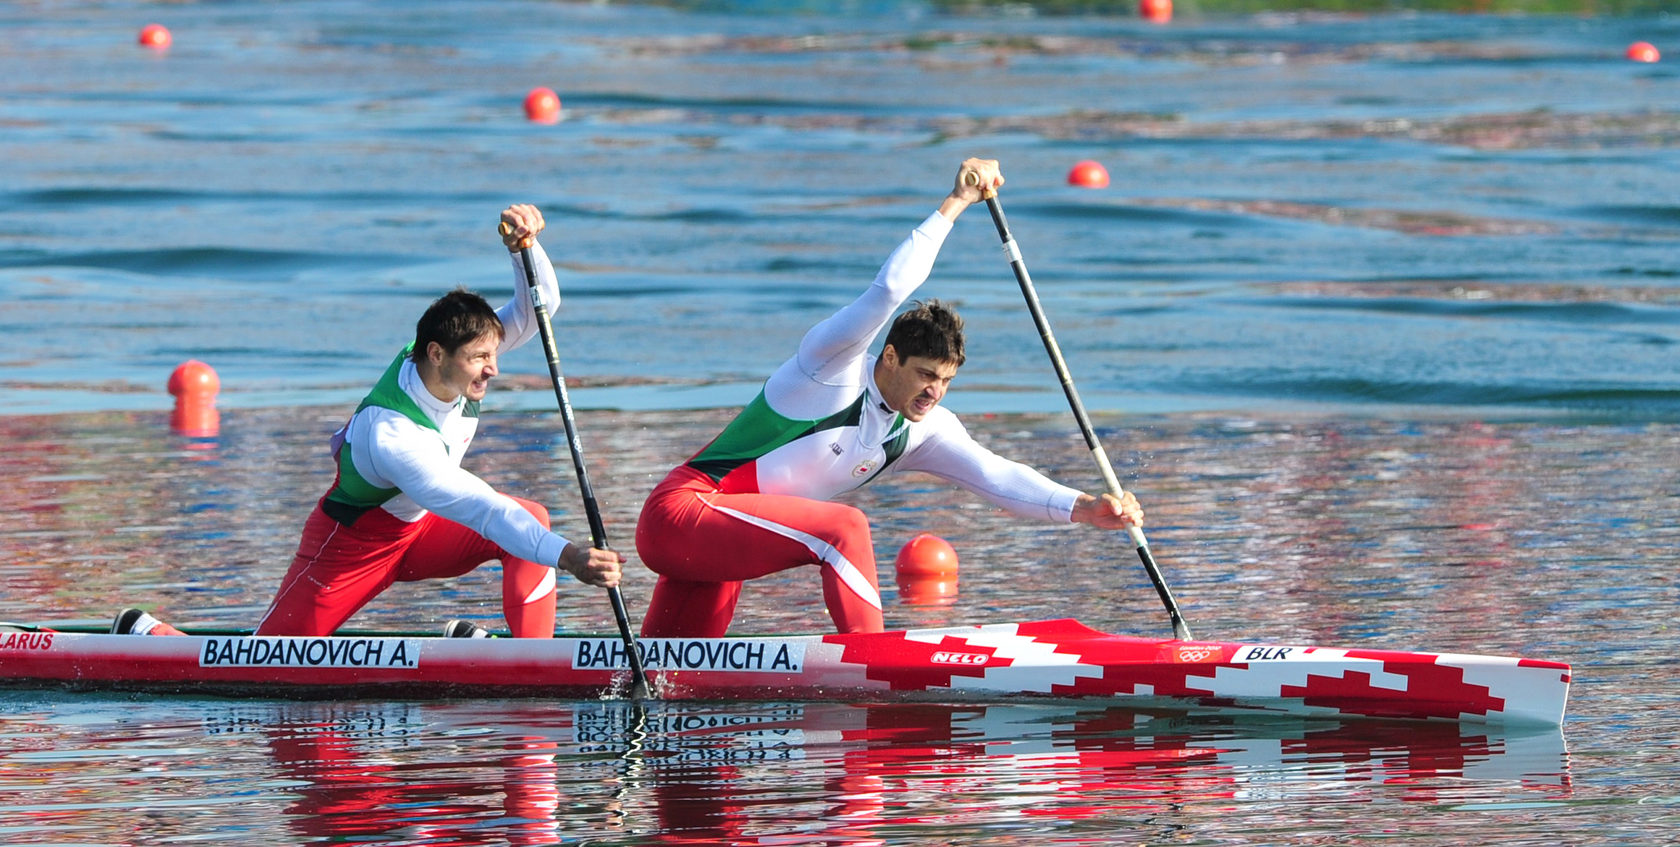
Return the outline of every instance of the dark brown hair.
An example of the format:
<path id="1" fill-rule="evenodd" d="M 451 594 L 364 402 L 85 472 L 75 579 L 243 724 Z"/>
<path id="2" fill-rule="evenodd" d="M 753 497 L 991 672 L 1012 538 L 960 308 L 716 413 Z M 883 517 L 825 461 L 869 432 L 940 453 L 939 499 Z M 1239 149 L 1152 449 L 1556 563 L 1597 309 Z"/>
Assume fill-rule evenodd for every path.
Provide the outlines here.
<path id="1" fill-rule="evenodd" d="M 956 312 L 938 300 L 912 302 L 912 308 L 896 317 L 888 333 L 884 343 L 893 347 L 901 362 L 913 356 L 940 361 L 949 361 L 961 366 L 965 361 L 963 322 Z"/>
<path id="2" fill-rule="evenodd" d="M 503 338 L 505 330 L 499 318 L 483 297 L 464 288 L 456 288 L 434 301 L 417 321 L 414 346 L 410 357 L 417 363 L 424 360 L 430 343 L 435 341 L 448 353 L 452 353 L 462 346 L 490 332 L 494 332 L 498 339 Z"/>

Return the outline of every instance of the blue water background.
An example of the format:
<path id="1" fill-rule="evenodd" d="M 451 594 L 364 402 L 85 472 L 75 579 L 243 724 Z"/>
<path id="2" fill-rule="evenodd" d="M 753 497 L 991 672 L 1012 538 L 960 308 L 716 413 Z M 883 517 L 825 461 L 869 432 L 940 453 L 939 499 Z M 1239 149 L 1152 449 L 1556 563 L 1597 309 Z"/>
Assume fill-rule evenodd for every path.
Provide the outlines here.
<path id="1" fill-rule="evenodd" d="M 1168 27 L 1116 17 L 944 16 L 918 4 L 867 5 L 858 14 L 687 12 L 659 7 L 553 3 L 28 4 L 0 10 L 8 93 L 0 108 L 0 314 L 13 412 L 167 408 L 162 386 L 176 364 L 197 357 L 220 372 L 224 408 L 350 402 L 411 333 L 413 315 L 442 290 L 460 283 L 503 297 L 514 288 L 492 228 L 505 203 L 533 201 L 552 221 L 545 243 L 564 274 L 563 361 L 581 407 L 664 409 L 741 405 L 808 326 L 857 294 L 893 245 L 938 203 L 962 157 L 998 157 L 1010 182 L 1002 198 L 1059 339 L 1091 407 L 1136 412 L 1289 407 L 1380 414 L 1395 410 L 1674 418 L 1679 409 L 1667 372 L 1676 335 L 1676 76 L 1667 65 L 1627 62 L 1620 52 L 1635 37 L 1660 43 L 1680 29 L 1675 20 L 1445 15 L 1181 17 Z M 961 220 L 923 294 L 959 302 L 971 326 L 971 356 L 949 405 L 961 411 L 1053 411 L 1063 403 L 991 227 L 980 209 Z M 555 126 L 527 122 L 519 104 L 539 84 L 560 93 L 565 118 Z M 1103 191 L 1067 186 L 1067 171 L 1082 158 L 1104 163 L 1114 183 Z M 175 44 L 163 54 L 133 44 L 140 23 L 170 25 Z M 509 372 L 543 376 L 535 350 L 506 362 Z"/>
<path id="2" fill-rule="evenodd" d="M 1680 752 L 1674 738 L 1680 412 L 1671 369 L 1680 304 L 1680 103 L 1672 63 L 1629 63 L 1622 50 L 1639 39 L 1680 54 L 1679 19 L 1425 14 L 1204 16 L 1186 1 L 1168 27 L 1128 17 L 943 12 L 917 3 L 636 5 L 436 2 L 23 3 L 0 6 L 0 377 L 11 414 L 0 418 L 0 619 L 100 621 L 129 604 L 189 626 L 247 626 L 262 611 L 331 472 L 323 445 L 435 295 L 457 283 L 507 297 L 514 278 L 493 226 L 507 202 L 540 204 L 566 296 L 555 326 L 607 527 L 627 549 L 640 499 L 665 470 L 705 442 L 814 322 L 857 295 L 894 244 L 936 206 L 963 156 L 999 157 L 1009 180 L 1002 198 L 1064 352 L 1123 480 L 1149 507 L 1151 540 L 1197 634 L 1206 638 L 1525 655 L 1573 663 L 1575 696 L 1558 732 L 1196 720 L 1072 706 L 838 707 L 824 704 L 416 703 L 216 701 L 9 691 L 0 695 L 0 842 L 26 844 L 332 843 L 1333 844 L 1664 844 L 1676 841 Z M 1072 617 L 1111 631 L 1164 635 L 1165 618 L 1131 552 L 1095 533 L 1022 524 L 927 477 L 887 478 L 850 500 L 872 515 L 889 626 Z M 959 221 L 923 294 L 956 300 L 970 325 L 969 358 L 949 399 L 982 442 L 1088 489 L 1099 485 L 983 209 Z M 546 501 L 564 528 L 583 522 L 540 351 L 508 356 L 469 466 L 503 489 Z M 429 630 L 452 616 L 498 625 L 495 570 L 395 589 L 357 616 L 357 626 Z M 918 531 L 947 537 L 962 557 L 960 593 L 941 606 L 910 602 L 889 573 L 896 548 Z M 755 582 L 736 621 L 738 631 L 816 631 L 827 626 L 811 572 Z M 198 440 L 169 433 L 168 373 L 192 357 L 220 373 L 221 434 Z M 610 630 L 606 603 L 572 585 L 560 608 L 566 630 Z M 558 125 L 528 123 L 519 102 L 536 85 L 554 87 L 566 108 Z M 1114 178 L 1106 190 L 1065 184 L 1077 160 L 1100 160 Z M 633 563 L 624 594 L 638 617 L 653 578 Z M 133 43 L 154 20 L 174 31 L 167 53 Z"/>

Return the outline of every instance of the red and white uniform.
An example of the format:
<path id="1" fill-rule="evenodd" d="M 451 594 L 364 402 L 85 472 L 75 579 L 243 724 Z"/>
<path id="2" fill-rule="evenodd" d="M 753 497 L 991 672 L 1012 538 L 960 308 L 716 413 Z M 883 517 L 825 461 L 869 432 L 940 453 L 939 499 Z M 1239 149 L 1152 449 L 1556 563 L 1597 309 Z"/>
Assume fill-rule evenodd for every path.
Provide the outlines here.
<path id="1" fill-rule="evenodd" d="M 394 582 L 459 576 L 494 558 L 502 560 L 503 610 L 515 637 L 552 637 L 554 630 L 556 566 L 568 540 L 550 531 L 547 510 L 539 504 L 502 494 L 459 465 L 478 428 L 478 403 L 462 397 L 448 403 L 433 397 L 405 352 L 396 358 L 360 408 L 332 439 L 340 474 L 306 522 L 298 550 L 272 604 L 256 630 L 257 635 L 329 635 L 360 608 Z M 522 345 L 539 332 L 529 297 L 521 258 L 513 253 L 516 295 L 496 311 L 505 329 L 498 356 Z M 544 303 L 557 304 L 560 298 L 552 267 L 540 245 L 531 248 Z"/>
<path id="2" fill-rule="evenodd" d="M 640 559 L 660 575 L 641 632 L 647 637 L 716 637 L 726 634 L 743 581 L 801 565 L 821 566 L 826 607 L 840 632 L 881 631 L 882 611 L 867 518 L 857 508 L 827 501 L 866 483 L 888 469 L 927 472 L 960 485 L 1019 515 L 1046 521 L 1069 522 L 1079 491 L 1053 482 L 1027 466 L 1000 457 L 974 442 L 953 412 L 937 406 L 918 423 L 887 408 L 872 376 L 875 359 L 867 350 L 898 309 L 927 278 L 952 222 L 935 212 L 898 245 L 864 295 L 809 331 L 796 354 L 774 371 L 761 392 L 708 446 L 670 473 L 646 500 L 636 530 Z"/>

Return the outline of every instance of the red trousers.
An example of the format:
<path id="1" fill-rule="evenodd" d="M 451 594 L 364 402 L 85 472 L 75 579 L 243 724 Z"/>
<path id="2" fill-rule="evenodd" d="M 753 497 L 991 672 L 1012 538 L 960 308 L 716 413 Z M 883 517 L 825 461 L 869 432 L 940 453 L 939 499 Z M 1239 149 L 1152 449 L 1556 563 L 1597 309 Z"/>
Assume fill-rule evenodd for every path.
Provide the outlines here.
<path id="1" fill-rule="evenodd" d="M 640 633 L 646 637 L 722 637 L 732 619 L 743 581 L 804 565 L 821 566 L 824 601 L 839 632 L 880 632 L 884 626 L 868 519 L 856 507 L 794 496 L 722 492 L 709 476 L 685 465 L 674 469 L 646 500 L 637 525 L 636 541 L 639 558 L 659 575 Z"/>
<path id="2" fill-rule="evenodd" d="M 498 546 L 464 526 L 429 513 L 414 523 L 405 522 L 376 507 L 363 515 L 351 526 L 344 526 L 325 514 L 318 503 L 306 522 L 298 550 L 272 604 L 255 632 L 259 635 L 328 636 L 380 592 L 397 582 L 461 576 L 491 559 L 501 559 L 503 575 L 503 612 L 515 637 L 552 638 L 556 608 L 555 568 L 509 556 Z M 534 502 L 512 498 L 546 526 L 550 525 L 546 508 Z"/>

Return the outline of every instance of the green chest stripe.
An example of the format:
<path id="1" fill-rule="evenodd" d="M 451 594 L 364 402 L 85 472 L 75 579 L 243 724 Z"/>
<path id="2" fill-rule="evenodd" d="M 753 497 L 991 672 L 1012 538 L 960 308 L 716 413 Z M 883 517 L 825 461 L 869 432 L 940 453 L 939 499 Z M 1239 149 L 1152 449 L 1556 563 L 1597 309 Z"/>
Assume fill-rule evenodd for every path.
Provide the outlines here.
<path id="1" fill-rule="evenodd" d="M 720 481 L 732 471 L 796 440 L 821 432 L 859 425 L 868 393 L 862 394 L 849 406 L 825 418 L 816 420 L 798 420 L 785 417 L 772 410 L 761 392 L 709 445 L 689 460 L 688 465 L 705 473 L 716 481 Z M 908 429 L 900 431 L 885 447 L 887 455 L 883 468 L 901 455 L 908 441 Z"/>
<path id="2" fill-rule="evenodd" d="M 901 415 L 894 419 L 894 425 L 898 433 L 884 445 L 885 457 L 881 466 L 871 478 L 883 472 L 898 458 L 902 455 L 908 444 L 910 432 L 908 426 L 902 426 L 903 420 Z"/>
<path id="3" fill-rule="evenodd" d="M 349 525 L 367 511 L 388 501 L 400 493 L 400 489 L 376 486 L 365 479 L 355 468 L 352 446 L 346 441 L 337 453 L 338 479 L 327 495 L 324 510 L 341 524 Z M 404 363 L 412 351 L 412 342 L 400 352 L 356 409 L 357 414 L 371 406 L 396 411 L 423 428 L 440 431 L 438 426 L 401 386 L 399 378 Z M 466 417 L 478 417 L 480 403 L 470 400 L 462 410 Z"/>

